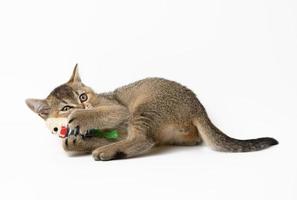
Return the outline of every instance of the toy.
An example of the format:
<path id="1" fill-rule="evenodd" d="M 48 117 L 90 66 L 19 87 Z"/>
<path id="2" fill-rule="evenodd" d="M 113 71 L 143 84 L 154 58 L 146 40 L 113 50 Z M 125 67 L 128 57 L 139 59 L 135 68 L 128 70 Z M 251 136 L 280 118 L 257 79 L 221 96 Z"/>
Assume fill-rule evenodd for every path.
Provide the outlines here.
<path id="1" fill-rule="evenodd" d="M 88 133 L 92 138 L 92 136 L 97 137 L 99 137 L 107 139 L 116 139 L 120 136 L 119 135 L 118 131 L 114 130 L 104 132 L 98 129 L 93 129 L 89 130 L 87 135 L 85 136 L 88 136 Z"/>
<path id="2" fill-rule="evenodd" d="M 59 136 L 63 138 L 66 137 L 68 131 L 67 129 L 68 119 L 64 117 L 56 118 L 58 117 L 50 117 L 45 121 L 48 128 L 52 133 L 53 134 L 58 134 Z"/>
<path id="3" fill-rule="evenodd" d="M 64 138 L 68 136 L 68 132 L 69 132 L 67 127 L 63 126 L 62 126 L 60 130 L 59 137 Z"/>
<path id="4" fill-rule="evenodd" d="M 69 130 L 67 126 L 68 120 L 67 118 L 55 118 L 51 117 L 53 118 L 49 118 L 46 120 L 46 124 L 47 126 L 53 134 L 58 134 L 59 137 L 64 138 L 68 137 L 69 133 Z M 114 130 L 107 131 L 103 131 L 98 129 L 91 129 L 87 131 L 87 133 L 83 136 L 88 137 L 98 137 L 107 139 L 111 140 L 116 139 L 120 136 L 119 135 L 118 131 Z"/>
<path id="5" fill-rule="evenodd" d="M 114 130 L 106 131 L 102 131 L 98 129 L 91 129 L 87 131 L 87 133 L 83 136 L 86 137 L 98 137 L 113 140 L 111 139 L 116 139 L 120 136 L 119 135 L 118 131 Z M 69 129 L 66 127 L 62 126 L 60 130 L 59 137 L 64 138 L 68 136 L 69 134 Z"/>

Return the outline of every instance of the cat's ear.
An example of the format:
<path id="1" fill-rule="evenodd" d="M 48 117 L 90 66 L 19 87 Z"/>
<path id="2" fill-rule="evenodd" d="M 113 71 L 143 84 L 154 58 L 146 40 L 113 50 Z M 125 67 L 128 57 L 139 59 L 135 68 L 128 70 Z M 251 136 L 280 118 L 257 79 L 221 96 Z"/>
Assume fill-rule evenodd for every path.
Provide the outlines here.
<path id="1" fill-rule="evenodd" d="M 50 107 L 47 102 L 46 100 L 34 99 L 27 99 L 26 102 L 27 106 L 34 112 L 38 114 L 38 115 L 44 119 L 46 119 L 48 116 L 50 111 Z"/>
<path id="2" fill-rule="evenodd" d="M 72 75 L 69 81 L 68 82 L 68 83 L 81 82 L 81 80 L 78 70 L 78 64 L 76 64 L 73 71 Z"/>

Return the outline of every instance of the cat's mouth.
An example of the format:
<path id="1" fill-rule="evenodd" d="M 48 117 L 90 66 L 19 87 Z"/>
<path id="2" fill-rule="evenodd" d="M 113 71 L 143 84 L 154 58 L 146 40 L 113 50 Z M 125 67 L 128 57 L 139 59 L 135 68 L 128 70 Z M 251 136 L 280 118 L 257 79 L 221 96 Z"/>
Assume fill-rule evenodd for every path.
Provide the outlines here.
<path id="1" fill-rule="evenodd" d="M 89 103 L 84 103 L 83 105 L 84 109 L 90 109 L 94 107 Z"/>

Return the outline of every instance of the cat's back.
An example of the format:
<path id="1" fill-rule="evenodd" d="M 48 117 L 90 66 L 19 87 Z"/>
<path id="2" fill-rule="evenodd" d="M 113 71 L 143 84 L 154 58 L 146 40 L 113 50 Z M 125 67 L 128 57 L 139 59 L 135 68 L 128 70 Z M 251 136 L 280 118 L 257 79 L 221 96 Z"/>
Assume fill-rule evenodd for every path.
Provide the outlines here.
<path id="1" fill-rule="evenodd" d="M 184 86 L 174 81 L 168 80 L 163 78 L 153 77 L 151 78 L 147 78 L 140 80 L 119 88 L 114 91 L 114 92 L 118 98 L 123 103 L 127 105 L 132 105 L 151 102 L 165 103 L 172 102 L 176 102 L 180 104 L 192 104 L 198 101 L 195 94 L 191 90 Z"/>

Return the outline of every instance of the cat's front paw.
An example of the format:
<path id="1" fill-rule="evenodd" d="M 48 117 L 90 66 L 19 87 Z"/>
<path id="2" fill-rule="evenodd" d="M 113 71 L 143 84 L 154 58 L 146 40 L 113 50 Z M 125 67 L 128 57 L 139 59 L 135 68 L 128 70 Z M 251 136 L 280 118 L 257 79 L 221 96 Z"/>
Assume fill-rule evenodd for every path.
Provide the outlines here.
<path id="1" fill-rule="evenodd" d="M 78 135 L 77 134 L 85 135 L 89 129 L 93 128 L 92 121 L 93 123 L 93 119 L 91 115 L 87 111 L 83 110 L 77 110 L 79 111 L 74 111 L 73 113 L 69 115 L 68 120 L 68 127 L 70 131 L 78 131 L 74 134 Z"/>
<path id="2" fill-rule="evenodd" d="M 80 152 L 84 152 L 88 150 L 88 145 L 87 147 L 85 139 L 83 135 L 79 135 L 71 133 L 62 141 L 64 150 L 67 151 Z"/>

